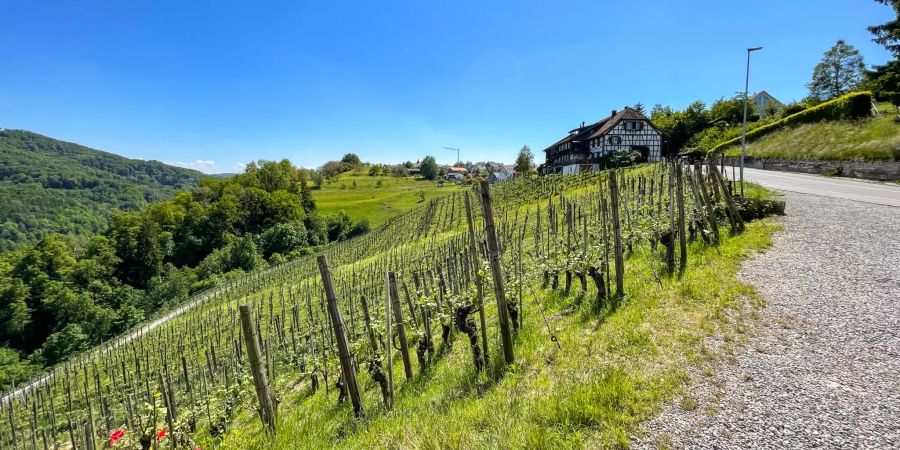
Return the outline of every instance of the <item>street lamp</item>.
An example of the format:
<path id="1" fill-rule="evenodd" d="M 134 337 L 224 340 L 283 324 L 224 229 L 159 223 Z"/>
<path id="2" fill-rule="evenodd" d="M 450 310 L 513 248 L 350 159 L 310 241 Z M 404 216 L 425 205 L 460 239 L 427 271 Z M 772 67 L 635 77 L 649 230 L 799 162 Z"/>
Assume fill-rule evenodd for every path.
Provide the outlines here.
<path id="1" fill-rule="evenodd" d="M 746 135 L 747 123 L 748 101 L 749 74 L 750 58 L 750 52 L 761 50 L 763 47 L 755 47 L 753 48 L 747 48 L 747 53 L 746 76 L 745 80 L 744 103 L 743 117 L 742 134 L 741 147 L 740 170 L 741 194 L 742 198 L 744 195 L 744 164 L 746 149 Z"/>
<path id="2" fill-rule="evenodd" d="M 457 152 L 457 163 L 460 162 L 460 150 L 459 148 L 441 147 L 444 149 L 455 151 Z"/>

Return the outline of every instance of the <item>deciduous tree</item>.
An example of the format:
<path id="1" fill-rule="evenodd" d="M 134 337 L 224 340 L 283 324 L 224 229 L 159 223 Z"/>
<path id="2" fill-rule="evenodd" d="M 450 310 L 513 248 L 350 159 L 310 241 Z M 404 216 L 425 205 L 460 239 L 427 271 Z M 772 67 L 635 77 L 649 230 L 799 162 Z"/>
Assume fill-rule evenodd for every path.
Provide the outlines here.
<path id="1" fill-rule="evenodd" d="M 862 80 L 865 66 L 862 57 L 856 48 L 842 40 L 838 40 L 835 45 L 825 52 L 821 61 L 814 68 L 811 81 L 808 85 L 810 95 L 821 100 L 826 100 L 838 97 L 857 88 Z"/>

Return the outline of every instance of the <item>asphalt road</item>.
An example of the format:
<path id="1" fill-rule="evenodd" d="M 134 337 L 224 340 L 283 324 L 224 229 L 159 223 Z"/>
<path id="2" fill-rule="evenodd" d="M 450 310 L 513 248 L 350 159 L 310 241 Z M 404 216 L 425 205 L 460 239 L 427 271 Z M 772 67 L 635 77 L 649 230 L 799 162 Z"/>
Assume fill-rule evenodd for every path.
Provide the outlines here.
<path id="1" fill-rule="evenodd" d="M 894 184 L 873 182 L 844 178 L 824 177 L 824 176 L 744 168 L 744 178 L 748 181 L 778 190 L 845 199 L 896 207 L 900 207 L 900 185 Z M 732 173 L 732 167 L 726 167 L 729 178 Z M 735 169 L 736 175 L 739 169 Z"/>

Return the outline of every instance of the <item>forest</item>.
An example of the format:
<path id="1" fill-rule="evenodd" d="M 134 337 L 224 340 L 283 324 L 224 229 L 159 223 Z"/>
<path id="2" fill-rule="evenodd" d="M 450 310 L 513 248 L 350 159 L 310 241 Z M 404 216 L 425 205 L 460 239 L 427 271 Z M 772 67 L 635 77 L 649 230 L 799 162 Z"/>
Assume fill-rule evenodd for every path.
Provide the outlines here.
<path id="1" fill-rule="evenodd" d="M 124 331 L 160 310 L 182 302 L 192 293 L 251 270 L 282 262 L 287 258 L 310 253 L 314 247 L 352 237 L 369 230 L 366 220 L 353 222 L 343 211 L 327 216 L 318 215 L 306 172 L 286 161 L 250 163 L 244 173 L 228 178 L 205 177 L 193 191 L 181 191 L 170 199 L 136 211 L 121 211 L 112 217 L 103 231 L 84 240 L 56 233 L 43 236 L 35 245 L 0 254 L 0 343 L 8 348 L 0 348 L 0 387 L 22 379 L 42 367 L 52 365 Z"/>
<path id="2" fill-rule="evenodd" d="M 86 239 L 91 235 L 102 231 L 110 217 L 119 210 L 137 211 L 154 202 L 170 198 L 177 191 L 196 187 L 203 176 L 200 172 L 168 165 L 160 162 L 131 159 L 22 130 L 0 129 L 0 252 L 35 243 L 48 234 L 59 233 Z"/>

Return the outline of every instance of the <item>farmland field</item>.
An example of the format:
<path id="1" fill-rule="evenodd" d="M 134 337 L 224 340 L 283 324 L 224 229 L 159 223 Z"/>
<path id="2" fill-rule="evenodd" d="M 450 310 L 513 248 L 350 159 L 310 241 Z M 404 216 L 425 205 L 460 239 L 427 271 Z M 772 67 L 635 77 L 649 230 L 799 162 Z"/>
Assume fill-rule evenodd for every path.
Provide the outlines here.
<path id="1" fill-rule="evenodd" d="M 366 218 L 371 226 L 378 226 L 390 217 L 420 205 L 431 199 L 461 190 L 457 184 L 449 182 L 441 187 L 437 182 L 409 177 L 377 176 L 370 176 L 363 170 L 344 173 L 331 182 L 325 182 L 320 189 L 314 190 L 313 194 L 320 212 L 324 214 L 331 214 L 345 211 L 354 221 Z"/>

